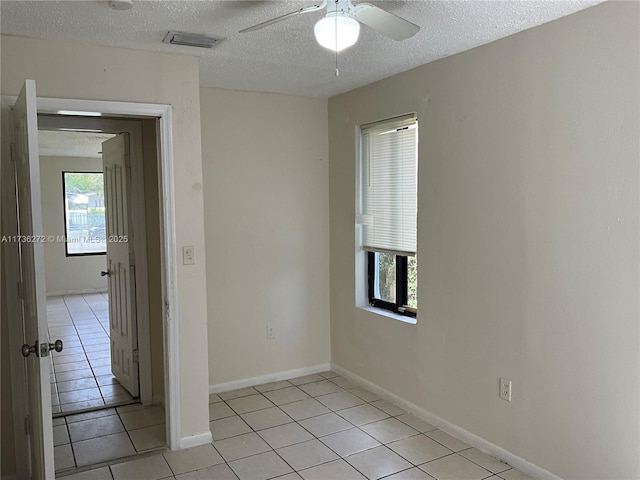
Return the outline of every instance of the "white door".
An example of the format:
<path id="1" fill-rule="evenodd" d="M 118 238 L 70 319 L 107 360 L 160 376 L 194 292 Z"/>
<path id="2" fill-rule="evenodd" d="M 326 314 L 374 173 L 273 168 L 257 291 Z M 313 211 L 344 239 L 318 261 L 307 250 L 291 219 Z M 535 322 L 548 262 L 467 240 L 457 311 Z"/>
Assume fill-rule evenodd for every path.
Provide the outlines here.
<path id="1" fill-rule="evenodd" d="M 46 298 L 43 243 L 41 241 L 43 233 L 42 228 L 36 97 L 35 82 L 27 79 L 14 107 L 14 125 L 15 131 L 13 156 L 16 163 L 16 182 L 19 226 L 18 233 L 20 237 L 19 252 L 23 331 L 27 348 L 22 354 L 26 356 L 27 396 L 31 455 L 32 479 L 54 479 L 54 466 L 51 397 L 50 396 L 50 347 L 46 314 Z M 33 348 L 30 353 L 28 347 Z"/>
<path id="2" fill-rule="evenodd" d="M 130 210 L 129 205 L 131 178 L 131 171 L 129 161 L 129 139 L 127 133 L 122 133 L 102 144 L 103 167 L 105 191 L 107 248 L 107 272 L 108 278 L 111 356 L 111 368 L 113 374 L 124 388 L 134 397 L 139 397 L 139 370 L 136 310 L 135 274 L 132 232 L 130 228 Z"/>

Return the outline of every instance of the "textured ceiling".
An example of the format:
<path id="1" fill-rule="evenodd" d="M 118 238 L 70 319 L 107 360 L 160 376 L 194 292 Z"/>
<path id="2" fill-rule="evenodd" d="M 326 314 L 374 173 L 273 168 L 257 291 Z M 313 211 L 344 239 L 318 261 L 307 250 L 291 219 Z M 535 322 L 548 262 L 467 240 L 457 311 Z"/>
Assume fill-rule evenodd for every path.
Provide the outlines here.
<path id="1" fill-rule="evenodd" d="M 39 148 L 39 156 L 61 157 L 101 158 L 102 142 L 103 142 L 115 136 L 111 134 L 65 131 L 54 131 L 40 130 L 38 134 Z"/>
<path id="2" fill-rule="evenodd" d="M 111 10 L 105 1 L 65 1 L 1 0 L 0 31 L 4 34 L 87 42 L 93 44 L 196 55 L 200 59 L 200 85 L 242 90 L 265 91 L 308 96 L 332 96 L 412 68 L 498 39 L 561 17 L 596 4 L 602 0 L 514 0 L 506 1 L 486 0 L 464 1 L 442 0 L 370 1 L 421 26 L 421 31 L 410 39 L 400 42 L 391 40 L 364 26 L 357 44 L 339 55 L 340 77 L 335 77 L 335 56 L 315 43 L 312 26 L 323 16 L 321 12 L 300 15 L 258 31 L 240 34 L 239 30 L 303 7 L 313 5 L 315 1 L 216 1 L 194 0 L 169 1 L 135 0 L 133 8 L 126 11 Z M 169 29 L 227 37 L 225 41 L 208 50 L 162 44 L 162 40 Z"/>

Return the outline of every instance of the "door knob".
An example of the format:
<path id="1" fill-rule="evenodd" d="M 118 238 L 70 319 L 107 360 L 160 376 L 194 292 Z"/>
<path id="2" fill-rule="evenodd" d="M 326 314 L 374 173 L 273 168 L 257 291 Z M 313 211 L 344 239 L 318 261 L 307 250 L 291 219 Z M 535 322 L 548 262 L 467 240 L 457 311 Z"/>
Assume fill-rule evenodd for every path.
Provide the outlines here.
<path id="1" fill-rule="evenodd" d="M 63 349 L 63 344 L 62 340 L 57 339 L 54 343 L 45 343 L 41 344 L 36 340 L 33 346 L 29 346 L 28 344 L 24 344 L 21 348 L 21 352 L 23 357 L 27 357 L 33 353 L 40 357 L 44 357 L 48 356 L 48 351 L 54 350 L 57 352 L 61 352 Z"/>
<path id="2" fill-rule="evenodd" d="M 54 350 L 57 352 L 61 352 L 63 349 L 63 344 L 62 340 L 59 339 L 54 342 L 56 343 L 49 343 L 49 350 Z"/>
<path id="3" fill-rule="evenodd" d="M 104 277 L 105 276 L 110 276 L 110 271 L 108 270 L 106 271 L 101 271 L 100 275 Z"/>
<path id="4" fill-rule="evenodd" d="M 38 346 L 39 344 L 37 340 L 33 346 L 29 346 L 28 344 L 24 344 L 21 348 L 21 352 L 24 358 L 28 357 L 31 353 L 37 354 L 35 355 L 38 356 Z"/>

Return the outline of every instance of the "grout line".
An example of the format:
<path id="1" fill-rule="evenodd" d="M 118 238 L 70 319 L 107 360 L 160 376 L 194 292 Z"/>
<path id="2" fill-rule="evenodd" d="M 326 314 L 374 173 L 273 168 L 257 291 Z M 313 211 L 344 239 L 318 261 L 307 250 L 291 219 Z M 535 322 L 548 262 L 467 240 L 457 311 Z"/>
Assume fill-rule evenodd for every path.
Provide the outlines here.
<path id="1" fill-rule="evenodd" d="M 78 466 L 76 457 L 75 450 L 71 436 L 71 433 L 65 417 L 65 425 L 67 429 L 67 433 L 69 438 L 70 446 L 71 449 L 74 462 L 74 468 Z"/>

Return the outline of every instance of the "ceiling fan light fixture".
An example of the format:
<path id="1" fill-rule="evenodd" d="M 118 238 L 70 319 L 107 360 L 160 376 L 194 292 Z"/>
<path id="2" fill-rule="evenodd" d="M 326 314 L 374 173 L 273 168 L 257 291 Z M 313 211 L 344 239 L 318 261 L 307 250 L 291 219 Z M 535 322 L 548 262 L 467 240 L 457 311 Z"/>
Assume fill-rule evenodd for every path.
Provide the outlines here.
<path id="1" fill-rule="evenodd" d="M 360 25 L 358 21 L 342 12 L 330 12 L 316 23 L 314 29 L 315 37 L 318 43 L 325 48 L 334 51 L 339 52 L 355 44 L 358 40 L 360 29 Z"/>

